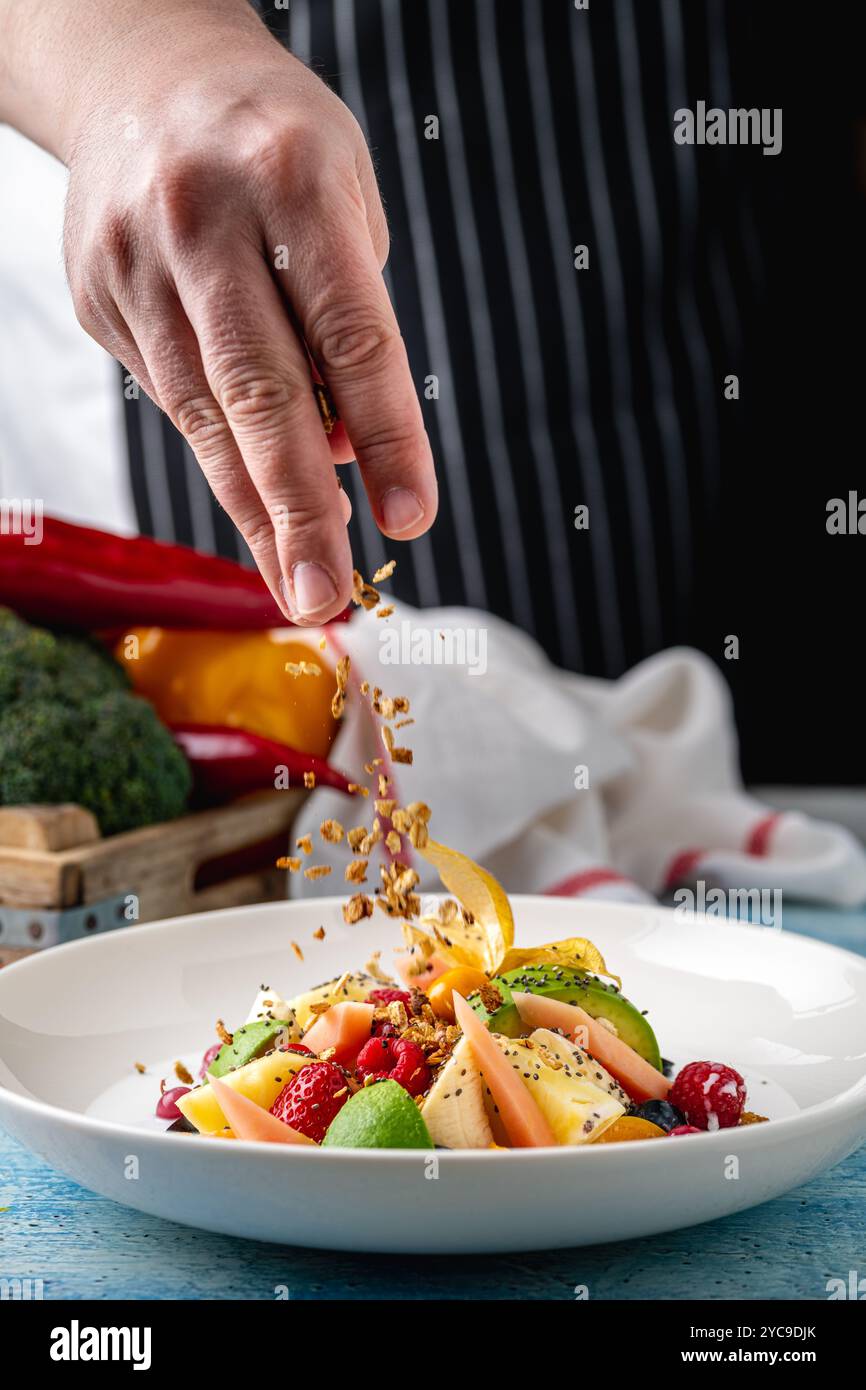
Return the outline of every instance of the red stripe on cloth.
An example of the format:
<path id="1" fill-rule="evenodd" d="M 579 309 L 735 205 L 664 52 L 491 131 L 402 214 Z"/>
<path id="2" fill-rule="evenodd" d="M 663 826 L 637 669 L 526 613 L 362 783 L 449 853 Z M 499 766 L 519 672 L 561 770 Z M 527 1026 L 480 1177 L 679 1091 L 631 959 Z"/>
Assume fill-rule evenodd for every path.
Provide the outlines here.
<path id="1" fill-rule="evenodd" d="M 747 836 L 745 847 L 745 853 L 758 857 L 766 855 L 769 850 L 769 840 L 777 824 L 781 818 L 782 812 L 771 812 L 757 822 Z"/>
<path id="2" fill-rule="evenodd" d="M 664 876 L 664 888 L 669 889 L 691 877 L 694 870 L 706 851 L 702 849 L 691 849 L 680 852 L 672 859 Z"/>
<path id="3" fill-rule="evenodd" d="M 595 868 L 578 872 L 543 891 L 547 896 L 574 896 L 590 890 L 604 884 L 616 882 L 631 882 L 626 876 L 614 870 L 605 868 Z"/>

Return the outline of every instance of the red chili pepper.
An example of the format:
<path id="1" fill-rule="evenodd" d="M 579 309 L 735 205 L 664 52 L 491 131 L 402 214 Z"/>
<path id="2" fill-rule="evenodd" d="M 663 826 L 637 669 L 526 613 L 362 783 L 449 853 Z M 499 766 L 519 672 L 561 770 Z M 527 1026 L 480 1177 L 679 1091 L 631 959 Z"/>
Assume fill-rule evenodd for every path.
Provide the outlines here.
<path id="1" fill-rule="evenodd" d="M 304 773 L 314 773 L 317 786 L 327 786 L 348 793 L 348 779 L 322 759 L 265 737 L 240 729 L 196 723 L 168 725 L 191 766 L 197 799 L 214 805 L 247 793 L 274 788 L 281 768 L 287 769 L 290 787 L 304 788 Z"/>
<path id="2" fill-rule="evenodd" d="M 45 516 L 41 543 L 28 545 L 20 534 L 0 536 L 0 602 L 31 621 L 88 630 L 122 630 L 133 624 L 179 628 L 251 630 L 288 625 L 259 573 L 226 559 L 200 554 L 188 548 L 141 537 L 123 537 Z"/>

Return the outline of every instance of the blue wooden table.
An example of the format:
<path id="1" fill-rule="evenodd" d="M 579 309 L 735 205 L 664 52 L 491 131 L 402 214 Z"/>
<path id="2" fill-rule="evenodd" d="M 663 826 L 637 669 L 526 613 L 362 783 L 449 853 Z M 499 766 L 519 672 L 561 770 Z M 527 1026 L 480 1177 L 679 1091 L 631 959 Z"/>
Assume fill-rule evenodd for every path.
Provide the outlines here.
<path id="1" fill-rule="evenodd" d="M 292 1299 L 353 1299 L 414 1298 L 571 1300 L 577 1285 L 587 1285 L 590 1298 L 825 1299 L 827 1280 L 866 1272 L 866 1147 L 828 1174 L 770 1204 L 711 1224 L 634 1242 L 567 1251 L 469 1258 L 350 1255 L 257 1244 L 194 1231 L 117 1206 L 61 1177 L 0 1133 L 0 1234 L 0 1277 L 42 1278 L 45 1298 L 274 1299 L 277 1285 L 288 1286 Z M 785 907 L 785 926 L 866 954 L 866 913 L 817 911 Z"/>

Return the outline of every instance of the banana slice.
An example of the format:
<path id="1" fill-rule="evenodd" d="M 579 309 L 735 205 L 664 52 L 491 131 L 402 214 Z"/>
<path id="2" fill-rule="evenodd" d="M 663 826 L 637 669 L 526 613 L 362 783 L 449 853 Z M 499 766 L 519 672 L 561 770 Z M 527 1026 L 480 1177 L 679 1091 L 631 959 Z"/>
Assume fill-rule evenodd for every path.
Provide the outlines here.
<path id="1" fill-rule="evenodd" d="M 260 989 L 245 1022 L 250 1023 L 262 1020 L 275 1020 L 285 1023 L 291 1040 L 299 1042 L 301 1034 L 294 1008 L 273 989 Z"/>
<path id="2" fill-rule="evenodd" d="M 467 1039 L 462 1038 L 439 1074 L 423 1105 L 422 1115 L 435 1144 L 454 1149 L 476 1148 L 487 1149 L 493 1142 L 493 1134 L 484 1105 L 482 1075 L 475 1062 Z"/>

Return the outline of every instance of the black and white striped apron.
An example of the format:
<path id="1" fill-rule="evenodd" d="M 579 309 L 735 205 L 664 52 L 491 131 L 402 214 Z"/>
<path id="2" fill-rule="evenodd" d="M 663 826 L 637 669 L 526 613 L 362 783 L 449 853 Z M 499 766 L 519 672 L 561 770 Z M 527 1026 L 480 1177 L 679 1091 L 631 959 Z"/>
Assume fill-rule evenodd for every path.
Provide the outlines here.
<path id="1" fill-rule="evenodd" d="M 357 565 L 368 575 L 391 554 L 399 559 L 394 592 L 414 605 L 466 604 L 488 608 L 535 635 L 556 663 L 610 677 L 659 648 L 681 641 L 703 646 L 708 561 L 704 539 L 718 519 L 723 480 L 737 460 L 741 412 L 724 408 L 723 379 L 748 370 L 746 347 L 764 276 L 756 184 L 761 152 L 715 148 L 712 161 L 673 140 L 673 112 L 702 100 L 725 109 L 755 102 L 750 7 L 706 0 L 593 0 L 586 11 L 567 0 L 292 0 L 288 11 L 263 0 L 259 7 L 272 30 L 329 82 L 352 109 L 372 145 L 393 243 L 386 279 L 404 335 L 440 475 L 441 513 L 431 534 L 404 546 L 383 539 L 370 518 L 354 469 L 341 470 L 354 506 L 351 538 Z M 142 532 L 249 561 L 243 542 L 211 495 L 190 451 L 164 416 L 143 395 L 126 408 L 134 494 Z M 575 529 L 575 508 L 589 507 L 589 528 Z M 588 268 L 575 269 L 575 247 L 587 246 Z M 439 118 L 438 139 L 424 138 L 428 116 Z M 436 378 L 436 399 L 424 397 L 428 379 Z"/>

